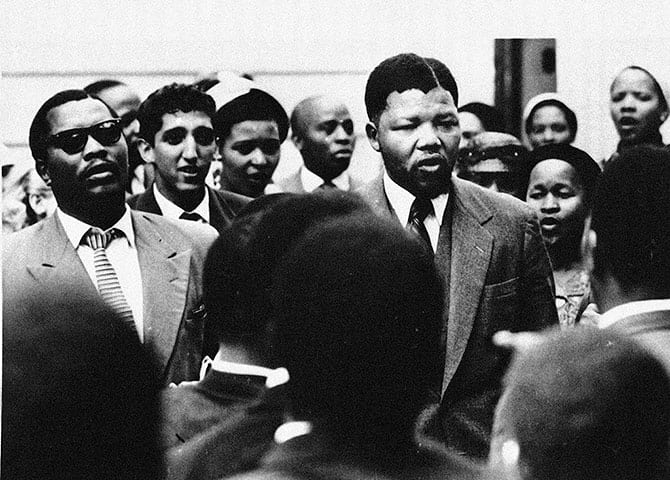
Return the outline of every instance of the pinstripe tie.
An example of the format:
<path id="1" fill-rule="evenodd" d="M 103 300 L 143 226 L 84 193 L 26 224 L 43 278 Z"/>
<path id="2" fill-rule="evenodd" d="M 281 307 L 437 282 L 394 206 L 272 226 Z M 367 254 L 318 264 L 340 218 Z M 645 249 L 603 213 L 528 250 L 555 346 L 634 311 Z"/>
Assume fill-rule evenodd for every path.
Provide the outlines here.
<path id="1" fill-rule="evenodd" d="M 424 224 L 425 218 L 431 213 L 433 213 L 433 207 L 432 203 L 429 199 L 416 197 L 412 204 L 410 210 L 408 222 L 406 228 L 420 238 L 428 249 L 429 253 L 434 253 L 428 232 Z"/>
<path id="2" fill-rule="evenodd" d="M 114 229 L 104 232 L 97 228 L 92 228 L 82 237 L 82 243 L 86 243 L 94 252 L 94 265 L 97 284 L 99 292 L 103 300 L 123 321 L 128 326 L 136 333 L 137 332 L 132 311 L 124 295 L 119 281 L 117 275 L 106 254 L 106 246 L 115 238 L 124 238 L 124 233 L 117 229 Z"/>

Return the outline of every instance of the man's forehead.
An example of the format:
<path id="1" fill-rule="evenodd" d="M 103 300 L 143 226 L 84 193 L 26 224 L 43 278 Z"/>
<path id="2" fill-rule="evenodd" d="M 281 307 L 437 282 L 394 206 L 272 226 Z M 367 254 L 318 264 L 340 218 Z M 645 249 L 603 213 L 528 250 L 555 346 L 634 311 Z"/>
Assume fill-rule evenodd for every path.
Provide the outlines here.
<path id="1" fill-rule="evenodd" d="M 167 130 L 179 127 L 187 128 L 191 127 L 204 126 L 212 127 L 211 117 L 204 112 L 195 110 L 189 112 L 177 111 L 163 114 L 162 119 L 162 126 L 161 130 Z"/>
<path id="2" fill-rule="evenodd" d="M 110 111 L 102 101 L 87 97 L 87 98 L 67 102 L 52 109 L 47 113 L 46 118 L 51 128 L 51 134 L 74 128 L 78 128 L 87 127 L 109 119 L 114 118 Z"/>
<path id="3" fill-rule="evenodd" d="M 390 93 L 387 98 L 386 109 L 381 113 L 399 113 L 408 112 L 420 109 L 456 110 L 456 106 L 451 93 L 441 87 L 436 87 L 426 93 L 419 89 L 411 89 L 401 92 L 395 91 Z"/>

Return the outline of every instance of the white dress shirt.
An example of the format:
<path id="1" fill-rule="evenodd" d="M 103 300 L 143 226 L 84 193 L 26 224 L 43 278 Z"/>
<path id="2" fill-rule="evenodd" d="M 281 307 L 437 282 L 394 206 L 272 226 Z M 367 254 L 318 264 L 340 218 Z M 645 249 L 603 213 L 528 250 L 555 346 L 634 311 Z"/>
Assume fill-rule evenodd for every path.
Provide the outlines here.
<path id="1" fill-rule="evenodd" d="M 164 217 L 176 220 L 189 221 L 189 220 L 180 219 L 180 217 L 185 210 L 173 203 L 160 193 L 155 183 L 152 186 L 156 201 Z M 209 197 L 209 193 L 207 188 L 205 188 L 205 193 L 203 199 L 197 207 L 190 212 L 185 213 L 197 213 L 206 223 L 210 224 Z"/>
<path id="2" fill-rule="evenodd" d="M 391 179 L 385 171 L 383 178 L 385 192 L 391 205 L 403 227 L 407 226 L 409 219 L 410 210 L 415 198 L 412 194 L 400 186 Z M 440 229 L 448 201 L 448 195 L 446 193 L 430 200 L 433 206 L 433 212 L 428 215 L 423 222 L 429 235 L 433 251 L 436 251 Z"/>
<path id="3" fill-rule="evenodd" d="M 603 329 L 608 328 L 620 320 L 631 316 L 659 311 L 665 311 L 670 310 L 670 299 L 656 299 L 654 300 L 649 300 L 630 302 L 619 305 L 605 312 L 598 320 L 598 328 Z"/>
<path id="4" fill-rule="evenodd" d="M 300 169 L 300 177 L 303 188 L 305 192 L 310 193 L 317 189 L 325 183 L 324 179 L 315 174 L 303 165 Z M 338 176 L 332 179 L 331 182 L 339 189 L 345 191 L 349 191 L 350 184 L 348 172 L 346 170 Z"/>
<path id="5" fill-rule="evenodd" d="M 126 208 L 125 212 L 118 222 L 111 227 L 120 230 L 125 234 L 125 238 L 114 238 L 106 248 L 106 254 L 116 274 L 125 297 L 132 311 L 135 324 L 140 340 L 144 342 L 143 327 L 143 295 L 141 274 L 130 210 Z M 81 244 L 81 239 L 92 226 L 85 223 L 65 213 L 57 207 L 56 214 L 63 227 L 68 238 L 82 262 L 93 284 L 98 290 L 94 262 L 94 250 L 85 244 Z"/>

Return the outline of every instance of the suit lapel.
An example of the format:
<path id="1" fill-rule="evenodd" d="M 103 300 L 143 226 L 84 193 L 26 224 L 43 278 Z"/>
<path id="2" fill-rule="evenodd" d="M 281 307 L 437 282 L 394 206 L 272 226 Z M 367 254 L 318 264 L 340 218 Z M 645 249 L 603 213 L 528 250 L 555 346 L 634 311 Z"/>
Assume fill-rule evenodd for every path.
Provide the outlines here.
<path id="1" fill-rule="evenodd" d="M 162 215 L 162 212 L 155 198 L 152 185 L 143 193 L 139 197 L 136 205 L 136 209 L 158 215 Z"/>
<path id="2" fill-rule="evenodd" d="M 222 197 L 217 194 L 213 189 L 206 187 L 209 192 L 209 203 L 210 225 L 218 231 L 220 231 L 229 225 L 235 216 L 235 213 Z"/>
<path id="3" fill-rule="evenodd" d="M 446 357 L 442 388 L 443 394 L 451 380 L 462 358 L 472 330 L 483 290 L 493 247 L 493 236 L 481 225 L 491 217 L 489 209 L 467 190 L 459 187 L 458 180 L 453 180 L 452 194 L 455 195 L 453 207 L 451 244 L 449 290 L 447 317 Z M 449 268 L 442 265 L 437 268 Z"/>
<path id="4" fill-rule="evenodd" d="M 186 297 L 189 278 L 191 249 L 184 250 L 172 244 L 168 235 L 140 212 L 131 212 L 135 231 L 138 255 L 142 279 L 144 314 L 144 324 L 145 344 L 152 344 L 161 369 L 166 367 L 176 341 L 186 302 Z"/>
<path id="5" fill-rule="evenodd" d="M 27 268 L 30 274 L 50 292 L 60 291 L 66 285 L 82 295 L 98 295 L 97 290 L 75 250 L 69 241 L 62 226 L 57 218 L 57 213 L 39 223 L 41 227 L 34 237 L 34 246 L 33 250 L 37 256 L 34 262 L 28 264 Z"/>

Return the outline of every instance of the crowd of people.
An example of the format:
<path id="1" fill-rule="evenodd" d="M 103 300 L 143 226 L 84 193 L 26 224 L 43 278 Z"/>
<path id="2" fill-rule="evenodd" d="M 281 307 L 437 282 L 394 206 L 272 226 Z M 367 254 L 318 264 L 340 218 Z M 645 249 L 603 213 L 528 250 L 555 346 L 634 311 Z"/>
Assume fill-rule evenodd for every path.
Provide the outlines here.
<path id="1" fill-rule="evenodd" d="M 557 95 L 547 92 L 532 99 L 523 111 L 523 139 L 510 134 L 499 109 L 477 102 L 458 107 L 459 87 L 449 68 L 440 60 L 409 53 L 389 57 L 370 71 L 365 90 L 366 137 L 384 166 L 364 182 L 348 171 L 356 143 L 354 121 L 337 95 L 307 95 L 290 113 L 252 79 L 226 74 L 188 84 L 163 85 L 142 101 L 126 84 L 110 79 L 53 94 L 36 112 L 28 135 L 35 168 L 28 173 L 3 170 L 3 219 L 3 321 L 2 472 L 7 478 L 280 479 L 664 479 L 670 477 L 670 154 L 658 130 L 669 114 L 665 93 L 651 73 L 636 65 L 621 70 L 610 86 L 611 115 L 621 141 L 610 158 L 598 161 L 574 145 L 578 117 Z M 303 158 L 300 168 L 285 178 L 273 177 L 288 138 Z"/>

